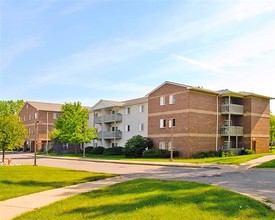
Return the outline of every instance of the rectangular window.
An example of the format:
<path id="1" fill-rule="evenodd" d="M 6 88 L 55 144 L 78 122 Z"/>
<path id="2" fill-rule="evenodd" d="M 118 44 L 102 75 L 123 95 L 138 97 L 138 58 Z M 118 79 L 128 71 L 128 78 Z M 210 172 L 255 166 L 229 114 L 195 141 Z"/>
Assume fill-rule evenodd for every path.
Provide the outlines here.
<path id="1" fill-rule="evenodd" d="M 169 128 L 173 127 L 171 126 L 175 127 L 176 124 L 175 119 L 169 119 Z"/>
<path id="2" fill-rule="evenodd" d="M 175 96 L 173 95 L 169 95 L 169 104 L 175 104 Z"/>
<path id="3" fill-rule="evenodd" d="M 165 141 L 160 141 L 159 144 L 159 149 L 165 149 L 166 145 L 165 147 Z"/>
<path id="4" fill-rule="evenodd" d="M 142 123 L 140 124 L 139 125 L 139 131 L 144 131 L 144 124 Z"/>
<path id="5" fill-rule="evenodd" d="M 165 96 L 161 96 L 160 99 L 160 106 L 166 105 L 165 104 Z"/>
<path id="6" fill-rule="evenodd" d="M 26 117 L 24 115 L 23 120 L 26 121 Z"/>
<path id="7" fill-rule="evenodd" d="M 126 125 L 125 127 L 125 131 L 128 132 L 130 132 L 130 125 Z"/>
<path id="8" fill-rule="evenodd" d="M 165 128 L 166 126 L 166 120 L 164 119 L 160 119 L 160 128 Z"/>
<path id="9" fill-rule="evenodd" d="M 139 105 L 139 113 L 143 113 L 144 111 L 144 105 Z"/>
<path id="10" fill-rule="evenodd" d="M 39 118 L 38 117 L 38 113 L 35 113 L 34 116 L 35 119 Z"/>
<path id="11" fill-rule="evenodd" d="M 59 113 L 53 113 L 53 119 L 57 119 L 60 115 Z"/>
<path id="12" fill-rule="evenodd" d="M 125 109 L 125 114 L 128 115 L 130 114 L 130 107 L 129 107 Z"/>
<path id="13" fill-rule="evenodd" d="M 29 120 L 31 120 L 31 114 L 29 114 Z"/>

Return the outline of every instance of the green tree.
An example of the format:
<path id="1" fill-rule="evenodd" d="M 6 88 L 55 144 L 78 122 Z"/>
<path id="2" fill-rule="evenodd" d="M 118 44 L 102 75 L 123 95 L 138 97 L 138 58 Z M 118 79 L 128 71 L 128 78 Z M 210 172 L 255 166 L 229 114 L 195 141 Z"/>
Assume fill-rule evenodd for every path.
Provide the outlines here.
<path id="1" fill-rule="evenodd" d="M 24 102 L 21 100 L 15 102 L 13 101 L 0 101 L 0 148 L 2 151 L 2 162 L 4 162 L 5 158 L 5 151 L 9 150 L 13 150 L 19 147 L 23 144 L 25 140 L 28 136 L 27 134 L 27 130 L 25 126 L 20 120 L 19 116 L 18 115 L 19 110 L 21 109 Z"/>
<path id="2" fill-rule="evenodd" d="M 270 141 L 273 145 L 275 141 L 275 115 L 270 115 Z"/>
<path id="3" fill-rule="evenodd" d="M 76 152 L 76 145 L 83 143 L 87 143 L 92 140 L 97 138 L 97 133 L 95 128 L 90 128 L 88 124 L 89 112 L 87 108 L 82 107 L 80 102 L 76 102 L 72 103 L 67 103 L 62 106 L 62 115 L 56 120 L 55 124 L 56 130 L 51 133 L 52 139 L 57 139 L 63 142 L 69 143 L 75 145 L 75 154 Z"/>
<path id="4" fill-rule="evenodd" d="M 136 135 L 131 138 L 126 142 L 124 152 L 125 152 L 125 156 L 129 158 L 134 158 L 141 157 L 143 156 L 143 152 L 147 149 L 149 149 L 153 147 L 153 143 L 151 139 L 146 137 L 142 137 L 141 135 Z"/>

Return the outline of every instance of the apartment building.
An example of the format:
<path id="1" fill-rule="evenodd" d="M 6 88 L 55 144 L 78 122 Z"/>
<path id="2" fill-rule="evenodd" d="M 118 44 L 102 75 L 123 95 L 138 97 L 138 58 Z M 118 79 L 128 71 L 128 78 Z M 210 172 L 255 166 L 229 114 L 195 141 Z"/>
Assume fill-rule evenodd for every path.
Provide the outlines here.
<path id="1" fill-rule="evenodd" d="M 139 135 L 147 137 L 148 135 L 148 105 L 146 96 L 141 98 L 135 99 L 120 102 L 107 100 L 101 100 L 97 103 L 90 109 L 90 113 L 89 122 L 90 126 L 96 128 L 98 132 L 98 140 L 92 141 L 91 145 L 95 147 L 98 146 L 102 146 L 108 148 L 114 146 L 124 146 L 127 140 L 136 135 Z"/>
<path id="2" fill-rule="evenodd" d="M 55 120 L 60 116 L 61 112 L 61 104 L 47 103 L 40 102 L 26 101 L 19 113 L 21 119 L 24 123 L 27 129 L 29 134 L 29 138 L 25 141 L 23 149 L 25 151 L 34 151 L 35 142 L 37 142 L 37 151 L 45 150 L 47 146 L 51 146 L 51 142 L 49 138 L 48 133 L 53 130 Z"/>
<path id="3" fill-rule="evenodd" d="M 172 145 L 174 149 L 180 152 L 181 156 L 188 157 L 195 153 L 222 149 L 231 150 L 236 152 L 243 148 L 251 149 L 258 153 L 269 152 L 270 108 L 270 97 L 244 92 L 237 93 L 227 90 L 213 91 L 198 87 L 194 87 L 172 82 L 165 82 L 148 94 L 148 136 L 153 140 L 154 145 L 162 149 L 170 149 Z"/>

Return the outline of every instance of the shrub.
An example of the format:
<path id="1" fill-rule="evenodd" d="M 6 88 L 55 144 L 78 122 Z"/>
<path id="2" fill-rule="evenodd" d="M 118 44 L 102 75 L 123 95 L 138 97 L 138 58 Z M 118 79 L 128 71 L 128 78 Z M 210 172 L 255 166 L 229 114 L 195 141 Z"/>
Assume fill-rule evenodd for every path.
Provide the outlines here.
<path id="1" fill-rule="evenodd" d="M 90 154 L 92 154 L 92 150 L 95 149 L 91 146 L 89 146 L 85 148 L 85 153 Z"/>
<path id="2" fill-rule="evenodd" d="M 91 150 L 91 154 L 103 154 L 103 153 L 105 150 L 105 148 L 101 146 L 97 146 L 99 147 L 96 147 Z"/>
<path id="3" fill-rule="evenodd" d="M 133 158 L 142 157 L 143 153 L 145 150 L 146 149 L 152 148 L 153 144 L 152 140 L 148 138 L 140 136 L 141 135 L 137 135 L 135 136 L 134 136 L 128 140 L 127 141 L 125 145 L 124 152 L 126 157 L 131 158 Z"/>
<path id="4" fill-rule="evenodd" d="M 193 155 L 192 156 L 193 158 L 198 159 L 202 158 L 215 157 L 219 157 L 221 156 L 221 152 L 219 151 L 210 151 L 206 152 L 200 152 Z"/>
<path id="5" fill-rule="evenodd" d="M 118 147 L 114 147 L 105 149 L 104 153 L 102 154 L 107 155 L 123 155 L 124 153 L 124 148 L 119 146 Z"/>
<path id="6" fill-rule="evenodd" d="M 166 150 L 154 148 L 152 149 L 146 150 L 144 153 L 143 157 L 148 158 L 170 158 L 171 154 L 172 153 L 168 150 Z M 179 152 L 177 151 L 173 151 L 173 157 L 177 157 L 179 156 Z"/>
<path id="7" fill-rule="evenodd" d="M 242 149 L 239 154 L 242 155 L 251 155 L 256 153 L 252 150 L 248 149 Z"/>

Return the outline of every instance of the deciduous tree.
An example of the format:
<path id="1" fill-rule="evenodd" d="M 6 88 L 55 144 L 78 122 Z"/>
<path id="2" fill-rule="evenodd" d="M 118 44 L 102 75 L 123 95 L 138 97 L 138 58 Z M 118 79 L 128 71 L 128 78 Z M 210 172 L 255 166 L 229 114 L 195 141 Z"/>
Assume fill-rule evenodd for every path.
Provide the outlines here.
<path id="1" fill-rule="evenodd" d="M 25 140 L 28 136 L 27 134 L 27 130 L 25 126 L 20 120 L 18 113 L 22 106 L 24 102 L 21 100 L 15 102 L 13 101 L 0 101 L 0 148 L 2 151 L 2 162 L 4 162 L 5 158 L 5 151 L 9 150 L 13 150 L 19 147 L 23 144 Z"/>
<path id="2" fill-rule="evenodd" d="M 89 111 L 88 108 L 86 108 L 82 107 L 80 102 L 75 102 L 73 103 L 67 103 L 62 106 L 62 112 L 63 114 L 56 120 L 55 125 L 56 129 L 57 130 L 52 133 L 52 136 L 63 142 L 70 143 L 75 145 L 83 143 L 87 143 L 91 141 L 93 139 L 97 138 L 97 133 L 95 128 L 90 128 L 88 124 Z M 76 147 L 75 149 L 75 154 L 76 152 Z"/>

